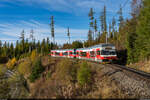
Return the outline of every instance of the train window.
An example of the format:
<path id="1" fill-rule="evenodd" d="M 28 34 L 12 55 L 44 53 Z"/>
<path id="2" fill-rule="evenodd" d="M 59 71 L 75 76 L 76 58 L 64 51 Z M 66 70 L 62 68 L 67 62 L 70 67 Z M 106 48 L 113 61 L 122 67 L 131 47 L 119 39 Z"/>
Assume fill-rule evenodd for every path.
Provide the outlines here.
<path id="1" fill-rule="evenodd" d="M 73 54 L 76 55 L 76 52 L 74 50 Z"/>
<path id="2" fill-rule="evenodd" d="M 110 51 L 110 55 L 116 55 L 116 52 L 114 51 Z"/>
<path id="3" fill-rule="evenodd" d="M 95 57 L 95 52 L 94 51 L 90 51 L 90 57 Z"/>
<path id="4" fill-rule="evenodd" d="M 98 49 L 97 54 L 98 55 L 100 55 L 100 51 Z"/>
<path id="5" fill-rule="evenodd" d="M 86 57 L 86 52 L 81 52 L 81 56 Z"/>
<path id="6" fill-rule="evenodd" d="M 101 55 L 110 55 L 110 51 L 106 51 L 102 50 L 101 53 Z"/>
<path id="7" fill-rule="evenodd" d="M 68 54 L 68 52 L 62 52 L 64 53 L 62 54 L 67 56 Z"/>
<path id="8" fill-rule="evenodd" d="M 79 56 L 82 56 L 82 52 L 79 52 Z"/>
<path id="9" fill-rule="evenodd" d="M 76 55 L 76 49 L 73 50 L 74 55 Z"/>
<path id="10" fill-rule="evenodd" d="M 55 55 L 60 55 L 60 53 L 58 52 L 56 52 Z"/>
<path id="11" fill-rule="evenodd" d="M 72 52 L 69 52 L 70 55 L 72 55 Z"/>
<path id="12" fill-rule="evenodd" d="M 76 52 L 77 55 L 79 55 L 79 52 Z"/>

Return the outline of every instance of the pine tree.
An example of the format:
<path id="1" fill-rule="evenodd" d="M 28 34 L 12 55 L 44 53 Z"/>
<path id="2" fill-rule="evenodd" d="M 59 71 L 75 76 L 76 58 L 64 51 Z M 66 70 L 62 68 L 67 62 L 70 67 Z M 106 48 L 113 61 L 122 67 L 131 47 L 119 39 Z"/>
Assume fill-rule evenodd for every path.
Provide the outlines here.
<path id="1" fill-rule="evenodd" d="M 112 29 L 111 23 L 109 23 L 109 31 L 110 39 L 112 39 L 113 38 Z"/>
<path id="2" fill-rule="evenodd" d="M 48 53 L 50 48 L 50 44 L 49 46 L 50 42 L 48 37 L 47 36 L 46 45 L 46 53 Z"/>
<path id="3" fill-rule="evenodd" d="M 21 39 L 22 47 L 22 53 L 24 53 L 25 43 L 25 38 L 24 34 L 25 36 L 25 32 L 26 31 L 22 30 L 20 38 Z"/>
<path id="4" fill-rule="evenodd" d="M 15 52 L 15 56 L 18 60 L 18 55 L 20 55 L 19 45 L 19 41 L 17 39 L 16 43 Z"/>
<path id="5" fill-rule="evenodd" d="M 54 18 L 55 17 L 51 16 L 51 25 L 50 23 L 51 31 L 51 35 L 53 39 L 53 43 L 55 44 L 55 40 L 54 27 Z"/>
<path id="6" fill-rule="evenodd" d="M 115 28 L 116 24 L 116 21 L 114 17 L 113 16 L 112 23 L 112 34 L 115 39 L 116 39 L 117 35 L 115 34 L 116 32 L 116 26 Z"/>
<path id="7" fill-rule="evenodd" d="M 128 28 L 126 32 L 127 36 L 126 41 L 126 45 L 128 58 L 126 59 L 128 59 L 127 62 L 128 63 L 132 63 L 137 61 L 136 54 L 135 41 L 137 36 L 136 31 L 136 23 L 137 23 L 135 19 L 131 19 L 131 20 L 127 22 L 127 24 Z"/>
<path id="8" fill-rule="evenodd" d="M 122 28 L 123 27 L 123 23 L 124 19 L 123 17 L 122 8 L 120 4 L 120 8 L 118 12 L 119 18 L 118 22 L 119 20 L 119 28 Z"/>
<path id="9" fill-rule="evenodd" d="M 7 45 L 6 40 L 3 45 L 3 52 L 2 56 L 6 57 L 7 55 Z"/>
<path id="10" fill-rule="evenodd" d="M 99 43 L 101 38 L 101 32 L 99 30 L 98 34 L 97 38 L 98 36 L 97 40 L 97 43 Z"/>
<path id="11" fill-rule="evenodd" d="M 2 54 L 2 41 L 0 39 L 0 57 Z"/>
<path id="12" fill-rule="evenodd" d="M 11 43 L 10 48 L 10 58 L 13 58 L 14 56 L 14 48 L 13 43 Z"/>
<path id="13" fill-rule="evenodd" d="M 70 31 L 68 26 L 68 28 L 67 35 L 69 39 L 69 45 L 70 43 Z"/>
<path id="14" fill-rule="evenodd" d="M 29 46 L 28 39 L 26 39 L 25 44 L 25 53 L 28 53 L 29 50 Z"/>
<path id="15" fill-rule="evenodd" d="M 95 36 L 93 37 L 95 37 L 94 41 L 96 39 L 97 33 L 97 20 L 95 18 L 94 24 Z"/>
<path id="16" fill-rule="evenodd" d="M 41 54 L 45 54 L 43 53 L 47 50 L 45 50 L 46 45 L 45 47 L 46 42 L 45 39 L 43 39 L 41 45 Z"/>
<path id="17" fill-rule="evenodd" d="M 147 61 L 150 57 L 150 1 L 148 0 L 144 0 L 143 2 L 143 6 L 140 11 L 140 13 L 138 18 L 137 29 L 136 27 L 137 31 L 136 29 L 137 36 L 135 45 L 136 47 L 137 54 L 139 59 L 137 60 L 143 60 L 147 59 Z"/>
<path id="18" fill-rule="evenodd" d="M 103 12 L 101 12 L 100 18 L 101 28 L 101 32 L 104 33 L 104 19 Z"/>
<path id="19" fill-rule="evenodd" d="M 92 41 L 92 32 L 89 28 L 88 37 L 88 41 Z"/>
<path id="20" fill-rule="evenodd" d="M 33 43 L 34 37 L 34 30 L 32 28 L 30 32 L 30 37 Z"/>
<path id="21" fill-rule="evenodd" d="M 138 40 L 138 34 L 137 34 L 138 32 L 136 31 L 140 29 L 137 29 L 138 17 L 140 13 L 140 8 L 142 7 L 139 7 L 143 4 L 141 3 L 142 1 L 140 0 L 133 0 L 132 2 L 131 9 L 132 7 L 132 11 L 131 13 L 132 17 L 131 20 L 127 21 L 126 25 L 128 29 L 126 31 L 126 38 L 127 36 L 126 40 L 127 56 L 127 62 L 130 63 L 134 63 L 138 61 L 138 60 L 142 58 L 140 57 L 142 54 L 140 56 L 141 50 L 141 46 L 143 49 L 143 40 L 144 40 L 146 39 L 141 40 L 140 37 Z M 141 28 L 144 26 L 140 27 L 142 26 L 138 27 L 138 28 L 142 27 Z"/>
<path id="22" fill-rule="evenodd" d="M 104 6 L 104 8 L 102 12 L 101 13 L 100 18 L 101 28 L 102 34 L 101 38 L 101 42 L 104 42 L 104 40 L 107 44 L 107 28 L 106 15 L 106 6 Z"/>
<path id="23" fill-rule="evenodd" d="M 104 15 L 104 31 L 106 35 L 107 33 L 107 28 L 106 15 L 106 6 L 104 6 L 103 17 Z"/>
<path id="24" fill-rule="evenodd" d="M 119 31 L 117 35 L 117 49 L 119 49 L 123 48 L 124 42 L 123 44 L 124 40 L 125 33 L 123 27 L 124 29 L 124 22 L 125 24 L 123 16 L 122 9 L 121 5 L 120 4 L 120 8 L 118 12 L 119 18 L 118 22 L 119 20 Z"/>
<path id="25" fill-rule="evenodd" d="M 90 29 L 92 33 L 92 40 L 94 40 L 94 31 L 93 33 L 94 25 L 94 13 L 93 8 L 90 8 L 90 11 L 88 15 L 90 20 L 90 24 L 89 24 L 91 29 Z"/>
<path id="26" fill-rule="evenodd" d="M 38 39 L 37 48 L 39 50 L 37 50 L 39 54 L 41 51 L 41 45 L 39 40 Z"/>
<path id="27" fill-rule="evenodd" d="M 88 39 L 89 47 L 92 43 L 92 32 L 89 28 L 88 35 Z"/>

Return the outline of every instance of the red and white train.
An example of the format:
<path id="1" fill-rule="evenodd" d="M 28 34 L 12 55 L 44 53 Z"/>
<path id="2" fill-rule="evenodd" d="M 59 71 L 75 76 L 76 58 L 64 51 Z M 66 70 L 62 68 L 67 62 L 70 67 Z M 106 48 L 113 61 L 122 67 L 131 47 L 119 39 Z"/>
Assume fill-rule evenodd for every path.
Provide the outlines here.
<path id="1" fill-rule="evenodd" d="M 55 50 L 51 50 L 51 54 L 50 55 L 54 57 L 62 57 L 75 58 L 82 59 L 91 60 L 99 62 L 111 62 L 117 60 L 117 56 L 115 46 L 112 44 L 98 44 L 100 45 L 96 45 L 91 47 L 85 48 L 73 49 L 69 49 Z"/>

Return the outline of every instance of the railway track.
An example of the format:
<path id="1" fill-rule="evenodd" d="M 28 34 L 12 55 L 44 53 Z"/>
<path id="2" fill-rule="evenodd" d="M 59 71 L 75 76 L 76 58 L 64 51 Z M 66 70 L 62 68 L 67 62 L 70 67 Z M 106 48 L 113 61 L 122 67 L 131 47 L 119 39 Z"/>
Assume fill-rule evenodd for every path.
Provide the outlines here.
<path id="1" fill-rule="evenodd" d="M 144 77 L 145 78 L 150 79 L 150 73 L 147 73 L 143 71 L 137 70 L 136 69 L 127 67 L 122 65 L 114 64 L 106 64 L 106 65 L 114 67 L 123 69 L 124 70 L 129 71 Z"/>
<path id="2" fill-rule="evenodd" d="M 103 63 L 107 66 L 114 67 L 124 70 L 128 71 L 133 73 L 144 77 L 145 78 L 150 79 L 150 73 L 144 72 L 145 71 L 135 70 L 137 69 L 127 67 L 122 65 L 114 64 L 107 64 Z M 100 64 L 99 62 L 91 61 L 89 59 L 89 62 L 91 62 L 95 63 Z"/>
<path id="3" fill-rule="evenodd" d="M 134 73 L 135 74 L 139 75 L 147 79 L 150 79 L 150 73 L 147 73 L 143 71 L 137 70 L 133 68 L 131 68 L 121 65 L 116 64 L 112 64 L 104 63 L 104 65 L 111 67 L 115 68 L 113 67 L 117 68 L 130 72 Z M 98 64 L 100 64 L 100 62 L 96 62 L 91 60 L 81 59 L 78 60 L 81 60 L 85 61 L 83 60 L 90 62 Z M 70 59 L 69 57 L 68 59 Z M 59 56 L 59 58 L 60 58 L 60 57 Z M 73 59 L 73 58 L 72 57 L 72 59 Z"/>

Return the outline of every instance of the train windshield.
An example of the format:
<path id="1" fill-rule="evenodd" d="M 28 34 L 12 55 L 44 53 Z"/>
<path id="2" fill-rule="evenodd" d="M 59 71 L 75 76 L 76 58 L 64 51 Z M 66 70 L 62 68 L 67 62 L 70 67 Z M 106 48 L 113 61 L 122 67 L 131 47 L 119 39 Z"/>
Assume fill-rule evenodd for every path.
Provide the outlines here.
<path id="1" fill-rule="evenodd" d="M 110 55 L 116 55 L 116 52 L 114 51 L 110 51 Z"/>
<path id="2" fill-rule="evenodd" d="M 114 51 L 110 51 L 102 50 L 101 53 L 101 55 L 116 55 L 116 52 Z"/>

